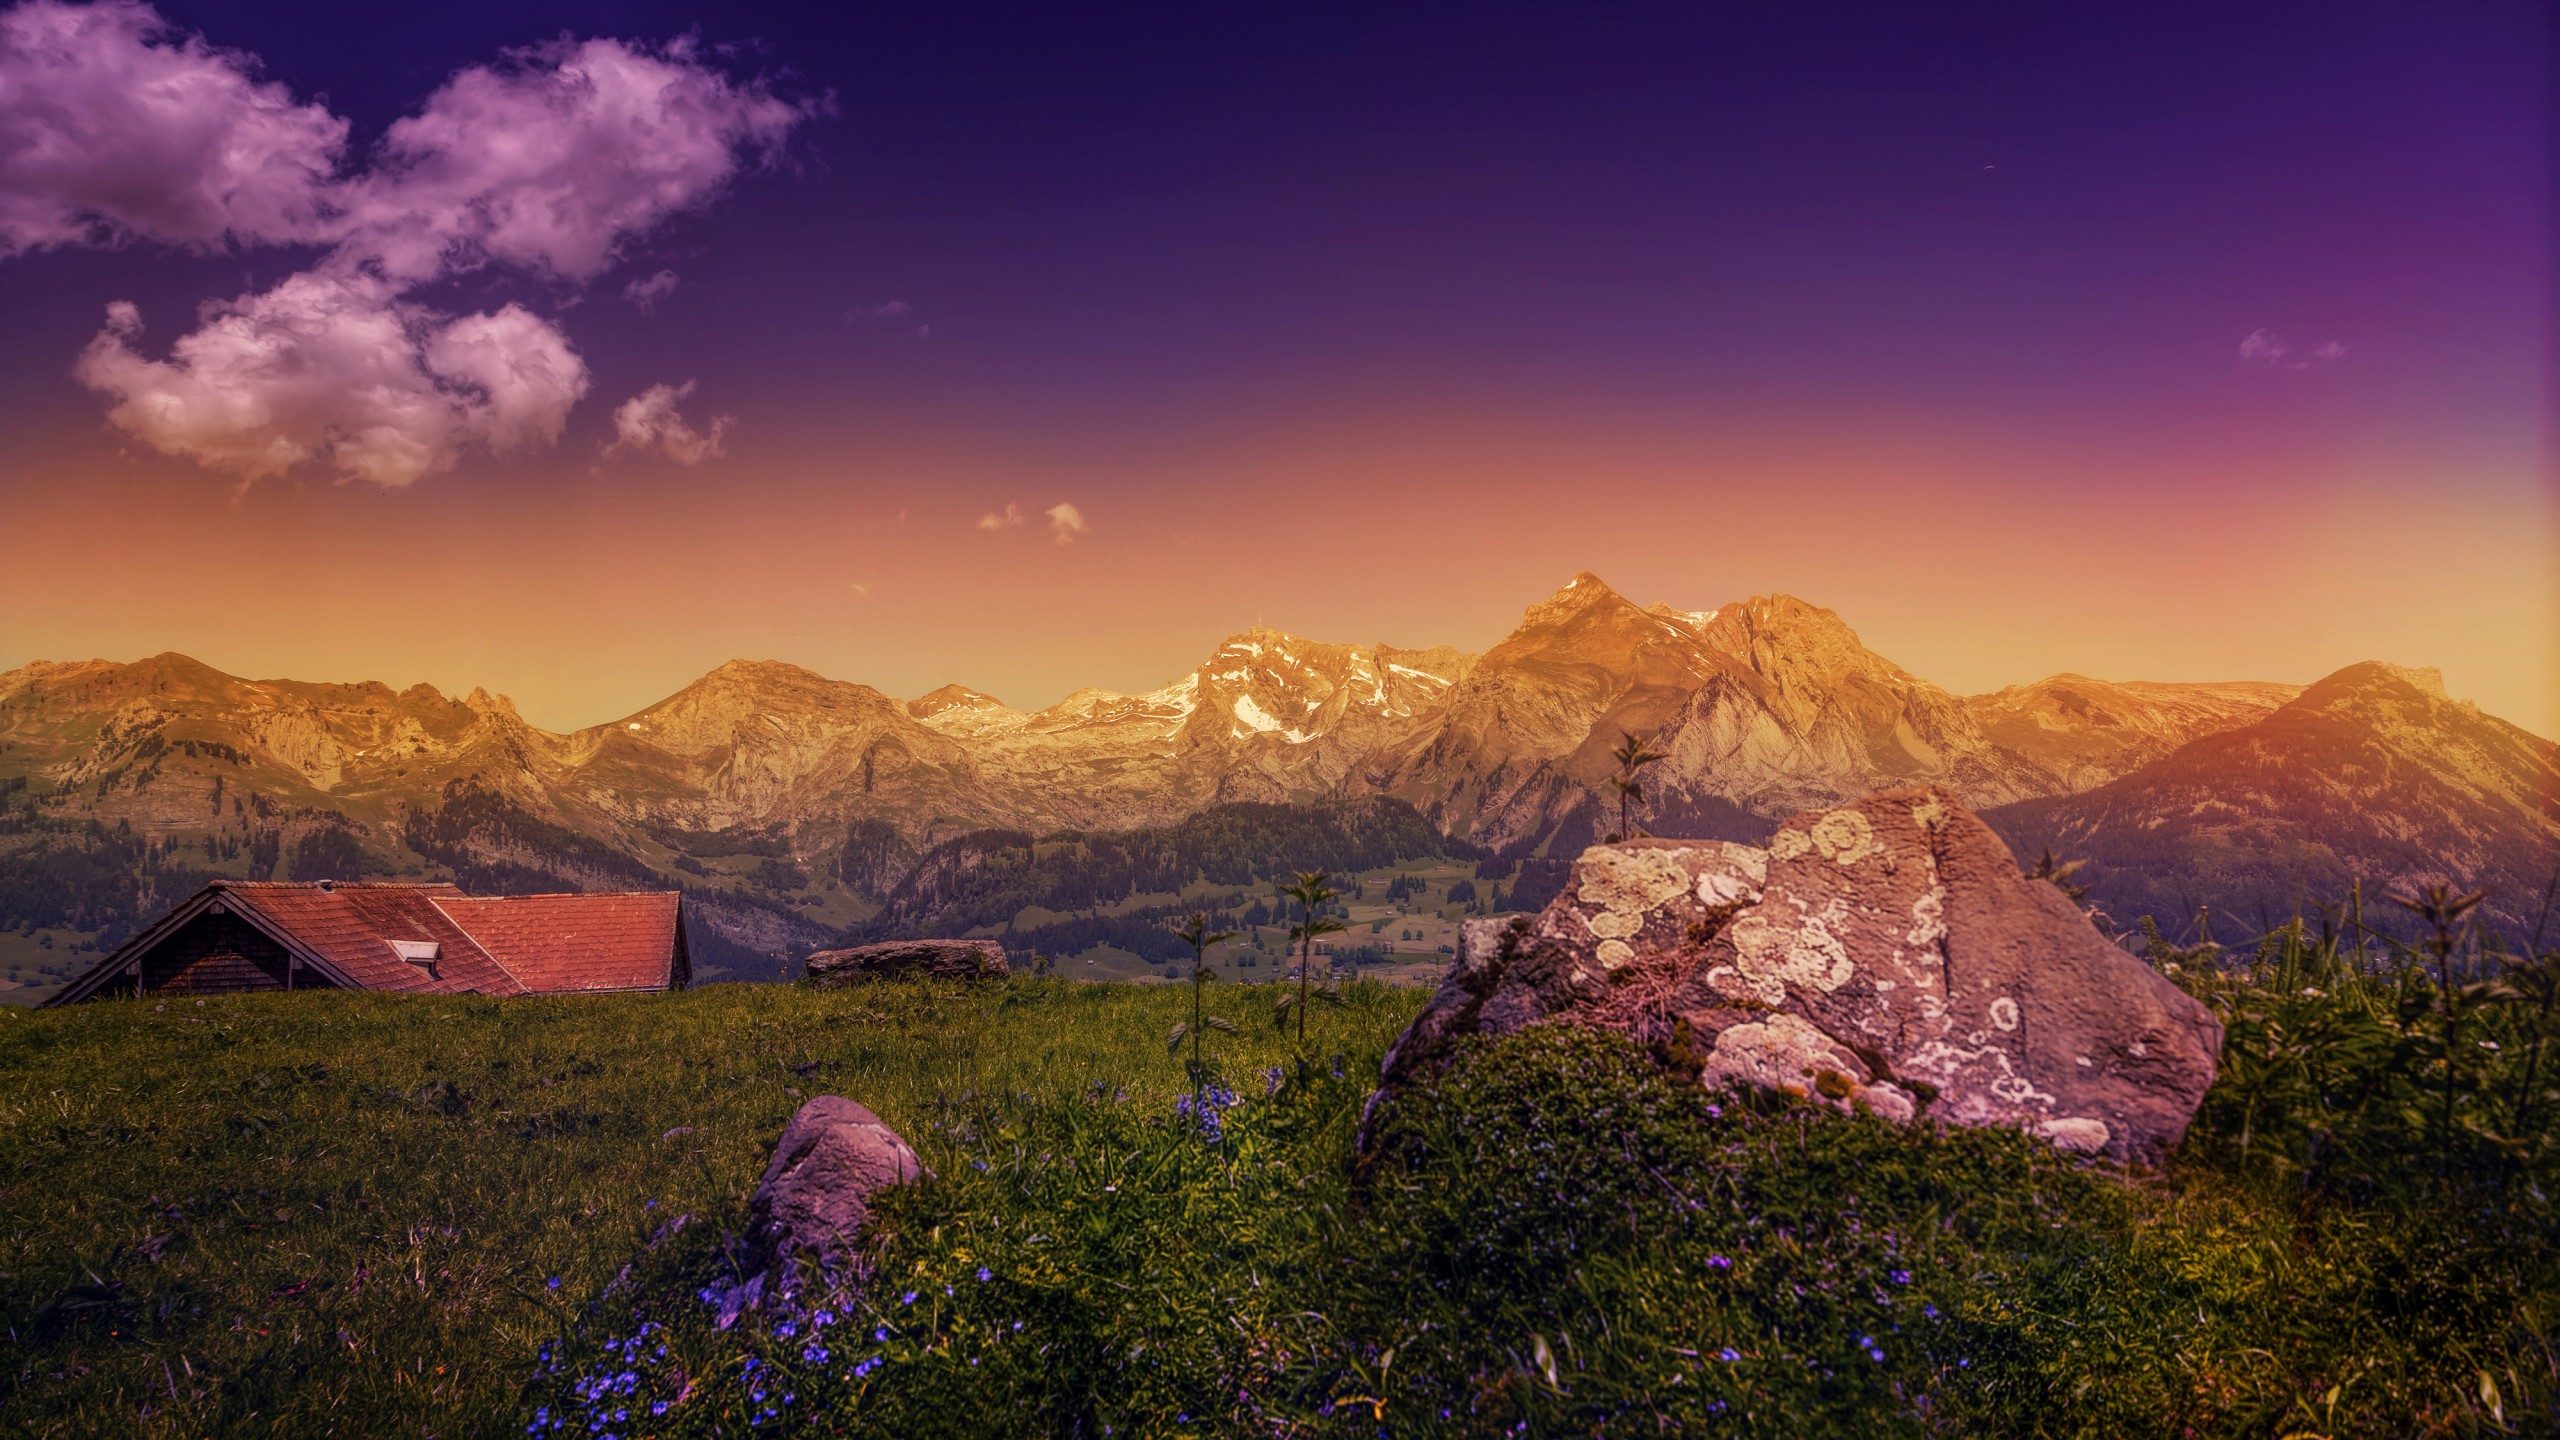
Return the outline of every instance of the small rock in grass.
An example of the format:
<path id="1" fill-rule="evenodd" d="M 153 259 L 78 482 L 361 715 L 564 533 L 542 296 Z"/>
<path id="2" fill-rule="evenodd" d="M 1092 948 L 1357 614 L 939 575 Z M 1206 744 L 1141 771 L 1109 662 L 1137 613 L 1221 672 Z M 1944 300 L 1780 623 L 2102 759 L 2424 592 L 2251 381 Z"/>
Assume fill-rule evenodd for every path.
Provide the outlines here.
<path id="1" fill-rule="evenodd" d="M 986 939 L 922 939 L 892 941 L 811 954 L 804 963 L 808 983 L 819 988 L 835 988 L 877 979 L 917 977 L 966 980 L 1006 979 L 1010 967 L 1001 943 Z"/>
<path id="2" fill-rule="evenodd" d="M 853 1249 L 871 1218 L 871 1200 L 884 1189 L 924 1178 L 928 1173 L 908 1143 L 866 1107 L 840 1096 L 819 1096 L 802 1105 L 785 1128 L 752 1200 L 753 1235 L 761 1252 L 776 1268 L 795 1258 L 813 1259 L 822 1269 Z"/>

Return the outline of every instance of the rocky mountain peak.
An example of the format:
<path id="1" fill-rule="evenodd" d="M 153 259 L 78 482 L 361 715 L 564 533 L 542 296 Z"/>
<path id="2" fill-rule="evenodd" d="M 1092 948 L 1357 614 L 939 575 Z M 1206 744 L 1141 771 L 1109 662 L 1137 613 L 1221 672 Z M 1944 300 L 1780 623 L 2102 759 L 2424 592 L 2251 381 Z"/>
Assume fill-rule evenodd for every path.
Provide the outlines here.
<path id="1" fill-rule="evenodd" d="M 953 682 L 906 703 L 908 713 L 918 719 L 928 719 L 953 711 L 1003 710 L 1007 708 L 997 698 Z"/>
<path id="2" fill-rule="evenodd" d="M 2408 667 L 2380 661 L 2364 661 L 2340 669 L 2306 689 L 2301 698 L 2305 703 L 2322 704 L 2356 697 L 2409 700 L 2428 698 L 2438 701 L 2450 701 L 2440 670 L 2433 667 Z"/>
<path id="3" fill-rule="evenodd" d="M 476 687 L 461 701 L 466 707 L 478 714 L 512 720 L 521 719 L 513 701 L 505 695 L 494 695 L 484 688 Z"/>
<path id="4" fill-rule="evenodd" d="M 1542 629 L 1565 625 L 1594 614 L 1620 610 L 1639 614 L 1644 613 L 1593 573 L 1585 571 L 1578 573 L 1553 595 L 1528 607 L 1523 614 L 1521 630 Z"/>

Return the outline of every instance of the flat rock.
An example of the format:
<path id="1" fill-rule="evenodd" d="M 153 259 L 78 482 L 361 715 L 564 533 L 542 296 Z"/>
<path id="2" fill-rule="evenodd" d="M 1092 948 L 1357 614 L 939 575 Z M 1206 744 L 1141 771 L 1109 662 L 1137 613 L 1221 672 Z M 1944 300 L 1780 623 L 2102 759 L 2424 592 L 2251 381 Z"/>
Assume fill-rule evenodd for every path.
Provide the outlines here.
<path id="1" fill-rule="evenodd" d="M 1009 975 L 1009 965 L 1002 945 L 993 939 L 920 939 L 883 942 L 857 947 L 812 953 L 804 964 L 809 982 L 827 988 L 887 978 L 927 977 L 966 980 L 1002 979 Z"/>
<path id="2" fill-rule="evenodd" d="M 1765 851 L 1729 843 L 1650 840 L 1590 848 L 1576 861 L 1563 893 L 1535 918 L 1470 922 L 1442 989 L 1387 1054 L 1380 1097 L 1432 1074 L 1458 1038 L 1556 1021 L 1623 1030 L 1708 1086 L 1755 1085 L 1897 1120 L 2018 1127 L 2066 1149 L 2153 1162 L 2176 1145 L 2215 1075 L 2222 1028 L 2204 1007 L 2106 939 L 2058 888 L 2023 875 L 2006 846 L 1947 790 L 1921 785 L 1787 820 Z"/>
<path id="3" fill-rule="evenodd" d="M 776 1265 L 796 1257 L 813 1257 L 822 1267 L 853 1249 L 872 1218 L 872 1201 L 884 1189 L 924 1178 L 928 1173 L 908 1143 L 868 1108 L 840 1096 L 819 1096 L 804 1103 L 786 1125 L 751 1201 L 751 1223 L 758 1249 Z"/>

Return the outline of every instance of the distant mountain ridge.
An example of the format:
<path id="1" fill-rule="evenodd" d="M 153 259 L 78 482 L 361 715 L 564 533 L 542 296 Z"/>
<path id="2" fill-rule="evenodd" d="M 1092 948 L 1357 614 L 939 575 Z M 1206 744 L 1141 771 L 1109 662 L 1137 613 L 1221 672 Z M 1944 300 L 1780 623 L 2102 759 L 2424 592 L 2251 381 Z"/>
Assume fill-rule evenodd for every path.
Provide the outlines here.
<path id="1" fill-rule="evenodd" d="M 1567 854 L 1613 827 L 1604 784 L 1621 733 L 1650 732 L 1669 757 L 1649 773 L 1651 829 L 1750 836 L 1777 816 L 1917 779 L 1948 785 L 2010 832 L 2087 854 L 2130 825 L 2155 834 L 2219 791 L 2218 765 L 2261 776 L 2393 757 L 2404 785 L 2305 779 L 2243 787 L 2256 820 L 2302 827 L 2345 823 L 2334 808 L 2301 812 L 2301 794 L 2373 794 L 2417 809 L 2373 818 L 2338 863 L 2411 865 L 2429 833 L 2447 836 L 2447 866 L 2516 882 L 2551 835 L 2552 745 L 2440 696 L 2415 703 L 2342 673 L 2318 684 L 2115 682 L 2064 675 L 1979 696 L 1955 695 L 1874 654 L 1834 612 L 1779 594 L 1697 611 L 1638 606 L 1586 572 L 1526 611 L 1513 633 L 1484 653 L 1321 642 L 1261 628 L 1234 634 L 1187 674 L 1139 696 L 1090 689 L 1031 713 L 957 684 L 909 700 L 776 661 L 731 661 L 636 714 L 564 734 L 529 725 L 501 696 L 235 678 L 177 654 L 124 664 L 38 662 L 0 675 L 0 785 L 19 786 L 27 812 L 56 825 L 97 820 L 232 867 L 242 853 L 347 857 L 388 873 L 481 864 L 517 883 L 593 884 L 606 870 L 694 885 L 726 935 L 757 947 L 816 940 L 863 916 L 901 867 L 943 840 L 989 826 L 1037 834 L 1168 825 L 1224 804 L 1398 800 L 1457 842 L 1510 857 Z"/>
<path id="2" fill-rule="evenodd" d="M 2089 861 L 2094 898 L 2116 915 L 2192 919 L 2207 906 L 2225 915 L 2227 939 L 2342 900 L 2357 883 L 2384 929 L 2406 930 L 2407 917 L 2391 913 L 2384 894 L 2434 882 L 2490 892 L 2484 910 L 2515 940 L 2546 936 L 2560 868 L 2560 832 L 2553 819 L 2560 790 L 2560 747 L 2446 695 L 2439 672 L 2367 661 L 2327 677 L 2252 724 L 2207 735 L 2138 770 L 2085 791 L 2011 804 L 1986 816 L 2026 855 L 2049 850 Z"/>

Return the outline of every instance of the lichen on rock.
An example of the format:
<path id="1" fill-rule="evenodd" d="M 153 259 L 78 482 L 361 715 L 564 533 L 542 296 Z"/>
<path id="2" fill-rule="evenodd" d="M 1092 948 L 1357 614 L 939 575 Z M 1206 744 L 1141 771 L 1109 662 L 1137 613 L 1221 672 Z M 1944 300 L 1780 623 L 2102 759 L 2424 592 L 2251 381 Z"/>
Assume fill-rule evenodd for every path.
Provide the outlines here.
<path id="1" fill-rule="evenodd" d="M 1578 858 L 1564 892 L 1535 918 L 1471 922 L 1445 985 L 1388 1054 L 1381 1093 L 1426 1080 L 1460 1036 L 1505 1034 L 1533 1023 L 1576 1023 L 1623 1030 L 1710 1086 L 1756 1086 L 1897 1120 L 2015 1127 L 2067 1150 L 2152 1161 L 2174 1146 L 2214 1076 L 2221 1027 L 2203 1007 L 2104 938 L 2056 888 L 2022 875 L 2011 853 L 1951 793 L 1925 785 L 1786 820 L 1764 851 L 1728 843 L 1649 840 L 1594 847 Z"/>

